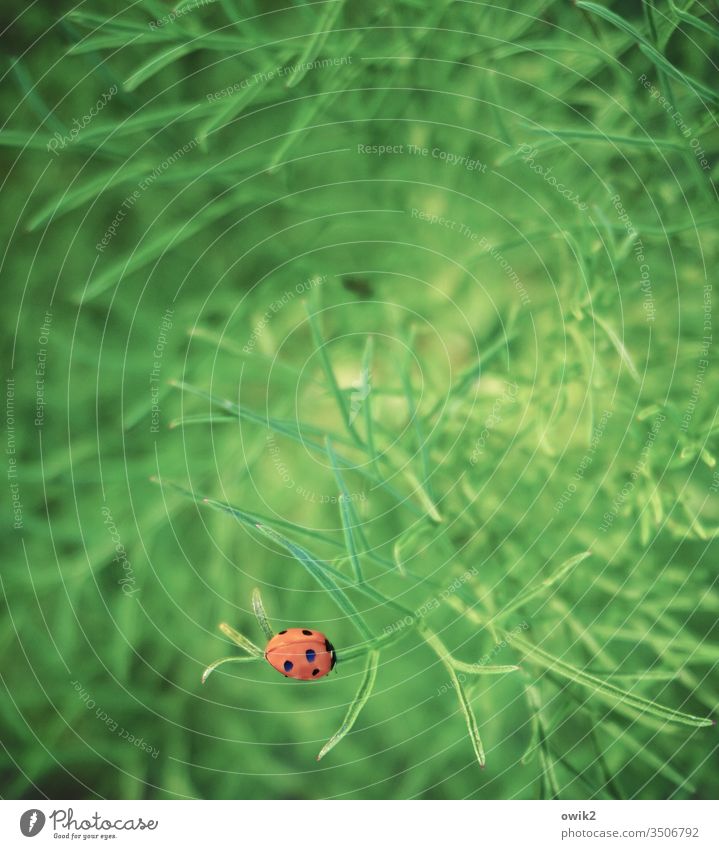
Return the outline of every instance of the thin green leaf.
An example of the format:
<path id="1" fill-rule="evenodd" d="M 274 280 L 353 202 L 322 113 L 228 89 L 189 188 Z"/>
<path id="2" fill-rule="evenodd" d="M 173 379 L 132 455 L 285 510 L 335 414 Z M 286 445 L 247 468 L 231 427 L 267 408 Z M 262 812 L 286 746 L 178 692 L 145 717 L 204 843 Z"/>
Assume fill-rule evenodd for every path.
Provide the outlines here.
<path id="1" fill-rule="evenodd" d="M 140 85 L 149 79 L 164 68 L 179 59 L 198 49 L 199 45 L 195 43 L 193 44 L 177 44 L 159 52 L 133 72 L 127 79 L 124 84 L 125 91 L 129 92 L 133 91 Z"/>
<path id="2" fill-rule="evenodd" d="M 286 84 L 287 89 L 297 85 L 304 77 L 312 63 L 316 58 L 331 31 L 334 24 L 343 8 L 344 0 L 330 0 L 323 11 L 319 18 L 316 30 L 310 38 L 306 39 L 306 44 Z"/>
<path id="3" fill-rule="evenodd" d="M 160 31 L 154 32 L 147 30 L 140 33 L 129 31 L 122 31 L 118 32 L 108 31 L 95 32 L 87 35 L 70 47 L 68 54 L 75 56 L 106 50 L 118 51 L 126 47 L 144 47 L 154 44 L 175 44 L 174 40 L 167 37 L 166 33 Z"/>
<path id="4" fill-rule="evenodd" d="M 363 399 L 363 408 L 365 427 L 365 435 L 368 454 L 375 471 L 379 475 L 378 465 L 379 461 L 374 438 L 374 425 L 372 413 L 371 391 L 372 369 L 374 354 L 374 337 L 370 334 L 367 338 L 362 360 L 360 392 Z"/>
<path id="5" fill-rule="evenodd" d="M 590 311 L 593 320 L 602 328 L 617 351 L 622 361 L 629 371 L 633 379 L 637 382 L 641 382 L 641 378 L 629 352 L 622 341 L 612 327 L 602 318 L 595 313 Z"/>
<path id="6" fill-rule="evenodd" d="M 633 26 L 623 18 L 607 8 L 585 0 L 576 0 L 575 5 L 579 8 L 595 14 L 632 36 L 636 41 L 641 51 L 659 68 L 669 76 L 679 81 L 700 95 L 713 102 L 719 102 L 719 91 L 710 88 L 677 68 L 661 53 Z"/>
<path id="7" fill-rule="evenodd" d="M 286 549 L 302 564 L 309 573 L 325 590 L 340 609 L 348 616 L 365 639 L 371 639 L 371 633 L 363 618 L 350 599 L 332 576 L 330 567 L 315 558 L 306 550 L 266 525 L 256 524 L 257 529 L 267 537 Z"/>
<path id="8" fill-rule="evenodd" d="M 371 695 L 375 683 L 379 659 L 380 655 L 378 651 L 370 651 L 368 655 L 364 675 L 358 690 L 339 729 L 323 747 L 317 756 L 317 761 L 319 761 L 347 735 L 357 720 L 359 714 Z"/>
<path id="9" fill-rule="evenodd" d="M 314 344 L 327 379 L 338 406 L 343 423 L 352 439 L 359 447 L 364 448 L 363 444 L 357 433 L 350 415 L 350 411 L 345 397 L 339 386 L 327 352 L 326 346 L 320 329 L 316 314 L 306 301 L 305 308 Z"/>
<path id="10" fill-rule="evenodd" d="M 223 503 L 200 497 L 174 483 L 164 482 L 158 478 L 152 477 L 152 481 L 175 490 L 194 501 L 203 503 L 214 508 L 229 513 L 242 522 L 255 529 L 269 521 L 276 525 L 281 525 L 295 531 L 304 533 L 336 546 L 343 548 L 342 544 L 316 532 L 275 518 L 268 520 Z M 389 606 L 406 617 L 413 621 L 415 617 L 415 613 L 372 587 L 368 582 L 351 586 L 359 592 L 372 600 L 380 607 Z M 327 563 L 323 563 L 323 568 L 329 575 L 346 584 L 350 582 L 347 576 Z M 383 559 L 375 555 L 370 551 L 367 556 L 372 557 L 378 562 L 385 563 Z"/>
<path id="11" fill-rule="evenodd" d="M 426 641 L 435 652 L 449 674 L 451 682 L 456 692 L 461 709 L 464 715 L 471 741 L 480 767 L 484 768 L 486 759 L 479 731 L 471 705 L 462 684 L 457 675 L 453 664 L 455 662 L 440 639 L 433 633 L 424 627 L 420 632 Z"/>
<path id="12" fill-rule="evenodd" d="M 268 640 L 274 636 L 274 632 L 271 626 L 264 607 L 259 589 L 255 588 L 252 593 L 252 604 L 254 613 L 261 628 Z"/>
<path id="13" fill-rule="evenodd" d="M 103 15 L 86 11 L 82 9 L 72 9 L 65 16 L 72 22 L 89 29 L 99 31 L 100 29 L 109 31 L 116 30 L 141 34 L 148 32 L 148 27 L 146 23 L 120 18 L 116 15 L 110 18 Z"/>
<path id="14" fill-rule="evenodd" d="M 408 354 L 400 371 L 401 380 L 407 405 L 409 418 L 414 427 L 417 444 L 417 448 L 420 458 L 422 470 L 422 488 L 426 494 L 426 499 L 432 506 L 432 511 L 428 511 L 436 521 L 441 521 L 441 517 L 437 509 L 431 486 L 431 473 L 426 441 L 422 424 L 415 402 L 414 391 L 411 380 L 410 368 L 411 360 L 411 352 L 414 340 L 412 335 L 407 343 Z"/>
<path id="15" fill-rule="evenodd" d="M 715 27 L 694 15 L 679 8 L 673 0 L 669 0 L 669 5 L 674 15 L 681 21 L 704 32 L 716 40 L 719 40 L 719 27 Z"/>
<path id="16" fill-rule="evenodd" d="M 542 581 L 535 587 L 531 588 L 523 593 L 516 599 L 507 606 L 501 610 L 498 616 L 504 616 L 514 611 L 552 586 L 559 582 L 580 563 L 591 555 L 591 551 L 586 551 L 569 558 L 551 575 Z"/>
<path id="17" fill-rule="evenodd" d="M 243 111 L 260 93 L 270 80 L 269 74 L 260 72 L 262 74 L 257 82 L 242 89 L 236 94 L 227 96 L 223 103 L 216 107 L 214 111 L 207 120 L 200 125 L 197 132 L 197 137 L 201 146 L 206 147 L 207 137 L 214 131 L 219 128 L 225 127 Z"/>
<path id="18" fill-rule="evenodd" d="M 569 664 L 531 644 L 515 634 L 512 638 L 514 645 L 522 650 L 540 665 L 558 675 L 590 689 L 613 702 L 625 705 L 640 713 L 646 713 L 660 720 L 695 727 L 707 727 L 713 724 L 713 720 L 695 716 L 673 709 L 632 693 Z"/>
<path id="19" fill-rule="evenodd" d="M 264 657 L 263 651 L 251 641 L 239 632 L 226 623 L 221 623 L 219 627 L 221 631 L 239 647 L 251 655 L 258 657 Z"/>
<path id="20" fill-rule="evenodd" d="M 254 412 L 245 405 L 239 405 L 226 399 L 221 399 L 187 383 L 180 381 L 171 381 L 171 385 L 205 399 L 239 417 L 263 426 L 283 435 L 300 444 L 305 448 L 313 448 L 324 455 L 326 450 L 323 444 L 311 439 L 303 433 L 302 428 L 313 428 L 303 424 L 289 423 Z M 424 516 L 406 497 L 390 484 L 383 479 L 378 479 L 364 467 L 357 465 L 343 456 L 335 454 L 336 459 L 343 467 L 353 469 L 359 474 L 377 485 L 388 493 L 398 502 L 417 516 Z M 324 436 L 330 435 L 315 429 L 315 432 Z M 332 435 L 332 439 L 338 440 L 337 435 Z"/>
<path id="21" fill-rule="evenodd" d="M 363 579 L 361 566 L 358 556 L 357 547 L 354 536 L 354 527 L 356 523 L 356 517 L 352 508 L 351 499 L 337 462 L 330 439 L 326 436 L 325 441 L 326 451 L 332 467 L 339 491 L 339 508 L 346 547 L 355 576 L 355 580 L 360 583 Z"/>
<path id="22" fill-rule="evenodd" d="M 488 665 L 476 663 L 474 664 L 468 663 L 452 658 L 451 663 L 455 670 L 472 675 L 498 675 L 517 671 L 521 668 L 516 665 Z"/>
<path id="23" fill-rule="evenodd" d="M 592 130 L 547 128 L 543 127 L 528 126 L 527 129 L 531 132 L 553 137 L 547 142 L 539 142 L 537 148 L 547 149 L 555 146 L 555 139 L 559 145 L 562 141 L 580 141 L 600 143 L 609 143 L 619 146 L 624 146 L 655 149 L 668 149 L 683 153 L 686 151 L 686 146 L 668 139 L 651 137 L 639 138 L 616 134 L 609 134 L 599 131 Z"/>
<path id="24" fill-rule="evenodd" d="M 650 768 L 674 783 L 677 787 L 686 789 L 691 793 L 696 792 L 696 787 L 690 779 L 680 773 L 663 758 L 652 752 L 652 742 L 646 743 L 639 740 L 628 727 L 614 724 L 604 716 L 601 730 L 609 736 L 613 742 L 617 742 L 634 752 L 636 756 L 648 764 Z"/>

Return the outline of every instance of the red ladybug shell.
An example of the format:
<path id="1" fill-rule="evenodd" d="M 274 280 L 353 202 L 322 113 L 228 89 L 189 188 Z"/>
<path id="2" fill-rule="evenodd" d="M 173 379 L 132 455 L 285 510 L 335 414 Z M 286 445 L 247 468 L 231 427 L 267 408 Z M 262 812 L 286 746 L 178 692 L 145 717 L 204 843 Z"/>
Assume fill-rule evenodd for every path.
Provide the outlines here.
<path id="1" fill-rule="evenodd" d="M 328 674 L 336 664 L 335 649 L 323 633 L 308 629 L 292 628 L 281 631 L 270 640 L 265 651 L 265 657 L 271 666 L 286 677 L 302 680 L 314 680 Z"/>

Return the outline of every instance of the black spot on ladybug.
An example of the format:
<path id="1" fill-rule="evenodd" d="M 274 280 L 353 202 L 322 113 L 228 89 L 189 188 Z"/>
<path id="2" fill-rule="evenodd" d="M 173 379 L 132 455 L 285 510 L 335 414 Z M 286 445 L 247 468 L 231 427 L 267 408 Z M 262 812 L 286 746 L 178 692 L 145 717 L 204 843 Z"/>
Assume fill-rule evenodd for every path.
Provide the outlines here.
<path id="1" fill-rule="evenodd" d="M 325 645 L 326 651 L 331 654 L 331 669 L 333 669 L 336 663 L 336 655 L 335 650 L 333 646 L 328 639 L 325 639 Z"/>
<path id="2" fill-rule="evenodd" d="M 287 673 L 293 669 L 293 664 L 291 661 L 287 660 L 283 663 L 284 669 Z"/>
<path id="3" fill-rule="evenodd" d="M 304 635 L 311 636 L 313 632 L 309 630 L 304 629 L 302 632 Z"/>
<path id="4" fill-rule="evenodd" d="M 287 633 L 287 630 L 286 629 L 281 631 L 280 630 L 279 634 L 283 634 Z"/>
<path id="5" fill-rule="evenodd" d="M 317 669 L 313 669 L 312 673 L 313 677 L 318 675 L 320 671 L 320 670 L 316 668 Z"/>
<path id="6" fill-rule="evenodd" d="M 307 649 L 305 654 L 308 661 L 309 662 L 310 662 L 314 661 L 316 654 L 314 650 L 312 649 Z"/>

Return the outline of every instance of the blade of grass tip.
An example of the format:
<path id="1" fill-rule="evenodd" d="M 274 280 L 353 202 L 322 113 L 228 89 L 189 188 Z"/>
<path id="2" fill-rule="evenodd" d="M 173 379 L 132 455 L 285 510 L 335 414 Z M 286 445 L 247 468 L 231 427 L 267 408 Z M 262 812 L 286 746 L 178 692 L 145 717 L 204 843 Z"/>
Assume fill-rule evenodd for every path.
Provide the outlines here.
<path id="1" fill-rule="evenodd" d="M 164 257 L 167 252 L 178 249 L 180 245 L 198 234 L 204 229 L 217 221 L 231 211 L 237 212 L 237 208 L 241 201 L 237 196 L 207 204 L 200 210 L 192 221 L 177 228 L 165 227 L 157 236 L 151 237 L 143 244 L 138 247 L 129 258 L 123 255 L 120 259 L 113 262 L 103 271 L 99 273 L 77 300 L 87 301 L 103 293 L 123 277 L 128 276 L 154 261 Z"/>
<path id="2" fill-rule="evenodd" d="M 344 495 L 340 495 L 339 504 L 341 517 L 347 550 L 348 551 L 356 582 L 361 583 L 363 579 L 362 571 L 356 548 L 352 526 L 353 526 L 353 519 L 349 507 L 349 503 Z"/>
<path id="3" fill-rule="evenodd" d="M 351 496 L 347 496 L 345 503 L 348 509 L 352 524 L 353 531 L 359 544 L 356 549 L 366 554 L 377 562 L 387 567 L 391 567 L 391 562 L 385 558 L 378 555 L 374 554 L 364 532 L 363 527 Z"/>
<path id="4" fill-rule="evenodd" d="M 471 705 L 461 682 L 456 673 L 451 656 L 445 646 L 437 636 L 426 628 L 422 628 L 420 632 L 424 639 L 437 655 L 447 671 L 458 698 L 461 709 L 464 715 L 468 731 L 480 768 L 485 768 L 486 759 L 479 731 Z"/>
<path id="5" fill-rule="evenodd" d="M 514 644 L 542 666 L 560 676 L 590 689 L 598 694 L 631 708 L 639 713 L 646 713 L 661 720 L 694 727 L 707 727 L 715 724 L 713 720 L 699 717 L 673 709 L 627 691 L 567 663 L 515 635 L 513 638 Z"/>
<path id="6" fill-rule="evenodd" d="M 305 568 L 314 579 L 326 590 L 337 605 L 353 623 L 364 639 L 369 640 L 373 637 L 363 618 L 352 602 L 330 573 L 329 568 L 316 559 L 307 551 L 268 526 L 257 524 L 257 529 L 264 535 L 289 551 Z"/>
<path id="7" fill-rule="evenodd" d="M 253 663 L 258 661 L 262 658 L 254 657 L 238 657 L 232 656 L 222 658 L 209 665 L 204 671 L 201 678 L 201 683 L 205 684 L 210 675 L 214 670 L 223 665 L 229 663 Z"/>
<path id="8" fill-rule="evenodd" d="M 477 382 L 481 379 L 482 369 L 486 367 L 496 355 L 509 346 L 510 342 L 519 335 L 516 326 L 516 322 L 518 315 L 518 310 L 511 312 L 506 328 L 502 328 L 502 334 L 486 351 L 478 355 L 477 361 L 473 363 L 463 371 L 449 389 L 447 395 L 439 398 L 425 418 L 429 422 L 442 407 L 446 406 L 449 400 L 458 395 L 464 395 L 471 384 Z M 482 254 L 487 251 L 483 247 Z"/>
<path id="9" fill-rule="evenodd" d="M 619 741 L 621 745 L 633 751 L 637 757 L 645 761 L 648 765 L 680 788 L 684 787 L 693 794 L 697 789 L 690 779 L 680 773 L 662 758 L 655 754 L 649 745 L 637 739 L 627 727 L 621 727 L 611 722 L 605 717 L 602 724 L 602 730 L 607 732 L 614 742 Z"/>
<path id="10" fill-rule="evenodd" d="M 427 492 L 423 484 L 411 470 L 405 467 L 402 471 L 402 475 L 411 485 L 420 503 L 428 515 L 435 523 L 440 524 L 443 522 L 443 518 L 433 501 Z"/>
<path id="11" fill-rule="evenodd" d="M 525 682 L 524 687 L 525 694 L 530 711 L 531 732 L 530 739 L 523 755 L 520 760 L 521 764 L 526 765 L 532 761 L 540 745 L 543 735 L 542 722 L 540 714 L 542 706 L 541 700 L 535 686 Z"/>
<path id="12" fill-rule="evenodd" d="M 363 62 L 355 65 L 349 64 L 337 67 L 335 75 L 336 86 L 334 90 L 327 91 L 297 99 L 298 103 L 297 112 L 287 130 L 281 135 L 276 138 L 279 143 L 267 165 L 268 174 L 274 174 L 288 156 L 291 149 L 311 126 L 313 121 L 318 120 L 320 113 L 328 114 L 334 102 L 338 99 L 340 95 L 350 90 L 356 78 L 362 77 L 363 69 Z M 351 55 L 351 50 L 347 50 L 347 55 Z"/>
<path id="13" fill-rule="evenodd" d="M 306 300 L 305 307 L 313 341 L 319 355 L 321 363 L 332 392 L 339 408 L 343 423 L 349 434 L 357 446 L 364 450 L 364 444 L 358 435 L 351 417 L 347 402 L 338 384 L 326 350 L 325 343 L 320 330 L 316 313 Z"/>
<path id="14" fill-rule="evenodd" d="M 344 481 L 339 469 L 330 438 L 325 436 L 325 446 L 329 460 L 333 470 L 339 491 L 339 507 L 346 548 L 354 573 L 357 582 L 361 582 L 363 578 L 355 541 L 353 528 L 356 523 L 356 518 L 352 509 L 351 500 Z"/>
<path id="15" fill-rule="evenodd" d="M 102 15 L 85 11 L 80 9 L 74 9 L 67 12 L 65 17 L 74 23 L 92 30 L 120 30 L 138 33 L 144 33 L 148 31 L 147 24 L 116 17 L 109 19 Z"/>
<path id="16" fill-rule="evenodd" d="M 414 427 L 418 451 L 422 468 L 422 485 L 425 490 L 428 501 L 435 505 L 431 484 L 429 459 L 427 453 L 427 446 L 421 420 L 416 406 L 410 371 L 411 363 L 410 359 L 414 344 L 414 329 L 407 341 L 407 356 L 400 371 L 402 384 L 407 404 L 410 421 Z M 439 515 L 435 506 L 434 513 Z"/>
<path id="17" fill-rule="evenodd" d="M 297 85 L 304 77 L 312 63 L 316 58 L 323 46 L 344 6 L 344 0 L 331 0 L 321 14 L 315 32 L 307 41 L 305 47 L 300 55 L 286 84 L 286 88 L 290 89 Z"/>
<path id="18" fill-rule="evenodd" d="M 374 355 L 374 339 L 373 335 L 368 335 L 362 359 L 360 392 L 363 399 L 363 409 L 365 428 L 365 436 L 368 453 L 376 474 L 380 476 L 378 466 L 379 460 L 376 449 L 374 437 L 374 426 L 372 414 L 371 390 L 372 370 Z"/>
<path id="19" fill-rule="evenodd" d="M 516 665 L 494 665 L 474 664 L 468 663 L 452 658 L 452 664 L 455 670 L 472 675 L 498 675 L 512 672 L 519 671 L 520 667 Z"/>
<path id="20" fill-rule="evenodd" d="M 258 524 L 267 525 L 271 522 L 289 531 L 303 534 L 330 546 L 344 550 L 343 544 L 332 537 L 276 517 L 271 518 L 263 515 L 244 511 L 239 508 L 225 502 L 220 502 L 193 492 L 171 481 L 163 481 L 155 476 L 151 476 L 150 481 L 157 484 L 175 491 L 194 502 L 228 514 L 250 528 L 256 529 Z M 388 604 L 403 614 L 414 615 L 408 609 L 388 598 L 367 584 L 360 584 L 356 589 L 380 605 Z M 371 550 L 367 550 L 367 556 L 374 561 L 383 566 L 390 566 L 388 562 Z M 328 571 L 337 578 L 347 582 L 348 578 L 338 570 L 327 566 Z"/>
<path id="21" fill-rule="evenodd" d="M 317 756 L 318 762 L 347 735 L 355 723 L 362 709 L 371 695 L 375 682 L 380 654 L 377 650 L 369 652 L 363 677 L 357 692 L 338 731 L 333 735 L 323 747 Z"/>
<path id="22" fill-rule="evenodd" d="M 594 3 L 583 0 L 576 0 L 575 6 L 595 14 L 632 36 L 636 41 L 640 49 L 654 64 L 668 75 L 681 82 L 698 94 L 713 102 L 719 102 L 719 92 L 712 89 L 677 68 L 660 52 L 633 26 L 626 20 L 609 9 Z"/>
<path id="23" fill-rule="evenodd" d="M 566 560 L 554 573 L 544 580 L 540 582 L 537 586 L 528 590 L 523 593 L 506 607 L 499 612 L 498 616 L 504 616 L 514 611 L 547 589 L 560 581 L 578 565 L 591 555 L 592 551 L 585 551 Z"/>
<path id="24" fill-rule="evenodd" d="M 264 657 L 263 651 L 246 637 L 226 623 L 221 623 L 218 628 L 239 647 L 251 655 L 258 657 Z"/>
<path id="25" fill-rule="evenodd" d="M 64 136 L 68 130 L 56 116 L 53 110 L 50 110 L 39 93 L 38 88 L 18 57 L 10 57 L 10 70 L 29 105 L 39 120 L 41 125 L 47 123 L 48 128 L 56 131 Z"/>
<path id="26" fill-rule="evenodd" d="M 123 87 L 126 92 L 131 92 L 164 68 L 179 59 L 199 49 L 198 41 L 189 44 L 185 43 L 176 44 L 165 50 L 159 52 L 133 72 L 124 83 Z"/>
<path id="27" fill-rule="evenodd" d="M 636 382 L 641 383 L 640 375 L 627 349 L 622 341 L 612 327 L 603 319 L 590 310 L 589 314 L 596 323 L 603 329 L 606 334 L 633 378 Z"/>
<path id="28" fill-rule="evenodd" d="M 221 502 L 200 494 L 196 494 L 173 482 L 167 481 L 162 482 L 154 476 L 149 479 L 155 483 L 160 483 L 164 487 L 169 487 L 195 503 L 207 506 L 215 510 L 229 514 L 248 527 L 255 529 L 258 523 L 265 524 L 271 521 L 288 531 L 305 534 L 320 542 L 339 548 L 343 548 L 342 544 L 336 539 L 288 521 L 259 514 L 247 512 L 226 502 Z"/>
<path id="29" fill-rule="evenodd" d="M 310 439 L 294 426 L 255 412 L 244 405 L 239 405 L 226 399 L 222 399 L 182 381 L 172 380 L 170 385 L 205 399 L 237 416 L 264 426 L 291 439 L 306 448 L 311 448 L 326 453 L 323 445 Z M 377 478 L 366 469 L 360 466 L 356 466 L 353 462 L 342 456 L 336 455 L 339 462 L 346 467 L 355 468 L 358 474 L 375 483 L 415 515 L 423 518 L 424 514 L 401 493 L 383 478 Z M 339 439 L 335 434 L 334 439 Z"/>
<path id="30" fill-rule="evenodd" d="M 237 418 L 233 416 L 222 416 L 209 414 L 211 415 L 194 415 L 176 418 L 171 420 L 168 425 L 168 429 L 172 430 L 180 427 L 209 424 L 217 425 L 230 423 L 237 424 Z"/>
<path id="31" fill-rule="evenodd" d="M 672 12 L 679 20 L 704 32 L 713 38 L 719 41 L 719 28 L 713 27 L 708 23 L 692 14 L 681 9 L 675 4 L 673 0 L 669 0 L 669 5 Z"/>
<path id="32" fill-rule="evenodd" d="M 255 588 L 252 593 L 252 604 L 254 613 L 261 628 L 268 640 L 274 636 L 274 633 L 267 616 L 261 596 L 259 588 Z"/>
<path id="33" fill-rule="evenodd" d="M 234 119 L 260 94 L 271 78 L 269 74 L 271 69 L 267 68 L 261 75 L 258 81 L 241 89 L 238 93 L 227 97 L 226 102 L 219 107 L 213 115 L 200 125 L 196 135 L 200 146 L 203 150 L 207 150 L 207 138 L 214 131 L 219 128 L 225 127 Z"/>
<path id="34" fill-rule="evenodd" d="M 363 657 L 370 651 L 383 649 L 402 638 L 402 637 L 411 632 L 412 627 L 417 624 L 417 620 L 414 620 L 408 624 L 403 622 L 402 626 L 386 632 L 370 641 L 356 644 L 337 652 L 337 661 L 344 663 L 357 658 Z"/>

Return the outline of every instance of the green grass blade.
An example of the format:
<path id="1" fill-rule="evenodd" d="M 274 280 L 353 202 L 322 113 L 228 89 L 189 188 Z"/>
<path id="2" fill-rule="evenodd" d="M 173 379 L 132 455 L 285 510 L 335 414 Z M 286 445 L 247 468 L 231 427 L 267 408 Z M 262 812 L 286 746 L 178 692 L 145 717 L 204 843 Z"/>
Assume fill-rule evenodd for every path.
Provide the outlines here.
<path id="1" fill-rule="evenodd" d="M 123 276 L 127 276 L 162 258 L 168 251 L 177 249 L 177 247 L 197 235 L 203 230 L 237 208 L 240 201 L 235 197 L 208 205 L 189 222 L 178 228 L 165 226 L 159 234 L 136 249 L 130 257 L 124 257 L 112 263 L 103 271 L 96 275 L 83 294 L 83 300 L 87 301 L 103 293 L 119 282 Z"/>
<path id="2" fill-rule="evenodd" d="M 263 632 L 268 640 L 274 636 L 274 632 L 272 628 L 266 613 L 259 588 L 254 588 L 252 595 L 252 604 L 254 613 Z"/>
<path id="3" fill-rule="evenodd" d="M 335 603 L 353 623 L 364 639 L 371 639 L 372 635 L 365 621 L 353 603 L 336 581 L 327 566 L 315 558 L 306 550 L 266 525 L 256 524 L 257 528 L 261 533 L 287 550 L 299 562 L 330 596 Z"/>
<path id="4" fill-rule="evenodd" d="M 468 663 L 452 658 L 452 665 L 455 670 L 472 675 L 498 675 L 517 671 L 521 668 L 516 665 L 485 665 L 477 663 L 474 664 Z"/>
<path id="5" fill-rule="evenodd" d="M 204 671 L 201 678 L 201 683 L 205 684 L 207 680 L 214 670 L 223 665 L 229 663 L 238 663 L 242 664 L 247 663 L 255 663 L 262 658 L 256 657 L 240 657 L 232 656 L 219 659 L 208 666 Z"/>
<path id="6" fill-rule="evenodd" d="M 221 623 L 219 627 L 221 631 L 239 647 L 248 653 L 256 657 L 264 657 L 263 651 L 251 641 L 239 632 L 226 623 Z"/>
<path id="7" fill-rule="evenodd" d="M 620 726 L 604 718 L 601 730 L 610 735 L 613 741 L 619 741 L 639 758 L 647 763 L 649 767 L 665 777 L 677 786 L 686 788 L 689 792 L 694 793 L 696 788 L 692 781 L 680 773 L 667 762 L 652 751 L 651 743 L 645 743 L 638 739 L 629 728 Z"/>
<path id="8" fill-rule="evenodd" d="M 360 392 L 363 398 L 363 414 L 365 426 L 365 436 L 368 454 L 375 471 L 379 475 L 378 463 L 379 463 L 374 436 L 374 424 L 373 420 L 371 394 L 372 368 L 374 356 L 374 339 L 373 335 L 368 335 L 362 359 Z"/>
<path id="9" fill-rule="evenodd" d="M 246 406 L 238 404 L 227 399 L 221 399 L 186 382 L 172 380 L 170 385 L 207 400 L 239 417 L 263 426 L 279 434 L 286 436 L 306 448 L 310 447 L 326 455 L 326 448 L 322 443 L 312 440 L 294 423 L 290 424 L 255 412 Z M 385 491 L 396 501 L 417 516 L 424 517 L 422 512 L 394 487 L 383 479 L 378 479 L 366 469 L 357 465 L 343 456 L 335 454 L 338 463 L 347 468 L 353 469 L 360 475 Z M 301 428 L 307 428 L 324 437 L 330 435 L 306 425 Z M 340 438 L 333 434 L 331 438 L 336 441 Z"/>
<path id="10" fill-rule="evenodd" d="M 227 96 L 224 103 L 215 106 L 214 113 L 205 121 L 201 124 L 197 131 L 197 137 L 201 147 L 206 148 L 208 136 L 214 131 L 227 125 L 241 113 L 247 106 L 253 102 L 269 82 L 270 78 L 267 74 L 269 67 L 257 82 L 242 89 L 236 94 Z"/>
<path id="11" fill-rule="evenodd" d="M 716 40 L 719 40 L 719 27 L 713 27 L 708 23 L 692 14 L 679 8 L 673 0 L 669 0 L 669 5 L 673 13 L 680 21 L 704 32 Z"/>
<path id="12" fill-rule="evenodd" d="M 124 83 L 124 91 L 131 92 L 164 68 L 199 48 L 198 42 L 193 44 L 177 44 L 159 52 L 133 72 Z"/>
<path id="13" fill-rule="evenodd" d="M 427 510 L 436 521 L 441 521 L 441 517 L 436 507 L 436 502 L 432 490 L 430 477 L 431 473 L 426 441 L 422 424 L 415 402 L 414 391 L 411 380 L 410 366 L 410 352 L 407 357 L 400 370 L 401 381 L 407 405 L 409 418 L 414 427 L 418 453 L 420 457 L 422 472 L 422 478 L 421 485 L 426 497 L 426 501 L 432 505 L 432 510 Z M 408 353 L 413 349 L 413 335 L 407 342 Z"/>
<path id="14" fill-rule="evenodd" d="M 127 33 L 143 34 L 150 31 L 146 23 L 137 21 L 133 21 L 115 16 L 108 18 L 103 15 L 86 11 L 81 9 L 72 9 L 66 15 L 67 19 L 78 25 L 94 31 L 102 30 L 111 31 L 121 31 Z"/>
<path id="15" fill-rule="evenodd" d="M 619 147 L 624 146 L 658 150 L 673 150 L 682 153 L 686 153 L 686 145 L 668 139 L 657 137 L 638 138 L 617 134 L 606 133 L 594 130 L 566 129 L 556 129 L 541 127 L 528 127 L 528 131 L 538 134 L 550 136 L 552 138 L 544 142 L 539 142 L 536 147 L 543 150 L 562 145 L 562 141 L 583 141 L 591 143 L 610 143 Z"/>
<path id="16" fill-rule="evenodd" d="M 319 18 L 316 30 L 311 37 L 306 40 L 306 44 L 296 63 L 295 67 L 286 84 L 286 88 L 293 88 L 302 80 L 308 71 L 308 67 L 317 57 L 343 8 L 344 0 L 330 0 L 323 11 Z"/>
<path id="17" fill-rule="evenodd" d="M 645 38 L 639 31 L 623 18 L 607 8 L 585 0 L 577 0 L 575 5 L 579 8 L 595 14 L 632 36 L 636 41 L 640 49 L 655 65 L 669 76 L 679 81 L 701 96 L 713 102 L 719 102 L 719 91 L 712 89 L 680 70 L 674 65 Z"/>
<path id="18" fill-rule="evenodd" d="M 589 312 L 592 318 L 604 331 L 619 355 L 634 380 L 640 384 L 641 378 L 638 371 L 628 350 L 616 332 L 609 323 L 599 316 L 594 312 Z"/>
<path id="19" fill-rule="evenodd" d="M 660 720 L 693 727 L 705 727 L 713 725 L 713 720 L 699 717 L 666 707 L 658 703 L 632 693 L 569 664 L 531 644 L 515 634 L 513 638 L 514 644 L 540 665 L 562 677 L 588 688 L 610 700 L 627 706 L 640 713 L 646 713 Z"/>
<path id="20" fill-rule="evenodd" d="M 449 674 L 452 685 L 457 695 L 461 710 L 464 715 L 468 731 L 477 760 L 481 768 L 485 767 L 486 760 L 483 746 L 474 714 L 469 700 L 463 686 L 456 673 L 454 664 L 456 663 L 440 639 L 433 633 L 424 628 L 420 631 L 423 637 L 437 655 Z"/>
<path id="21" fill-rule="evenodd" d="M 136 181 L 149 170 L 145 163 L 122 168 L 111 175 L 101 174 L 74 188 L 63 190 L 62 194 L 54 197 L 40 208 L 31 218 L 27 225 L 27 230 L 32 231 L 94 199 L 102 196 L 104 192 L 126 183 Z"/>
<path id="22" fill-rule="evenodd" d="M 143 33 L 135 33 L 128 31 L 114 32 L 109 31 L 88 34 L 69 48 L 68 55 L 79 56 L 105 50 L 118 51 L 126 47 L 144 47 L 154 44 L 173 44 L 172 39 L 168 39 L 166 33 L 147 31 Z"/>
<path id="23" fill-rule="evenodd" d="M 357 583 L 363 580 L 362 571 L 354 535 L 354 527 L 358 524 L 352 506 L 351 499 L 337 462 L 330 439 L 325 437 L 325 446 L 329 460 L 333 470 L 339 491 L 339 508 L 346 547 Z"/>
<path id="24" fill-rule="evenodd" d="M 326 348 L 315 312 L 308 302 L 304 303 L 313 341 L 319 355 L 321 363 L 331 390 L 339 409 L 343 423 L 352 439 L 360 448 L 364 448 L 363 442 L 359 437 L 352 421 L 346 399 L 337 382 Z"/>
<path id="25" fill-rule="evenodd" d="M 368 700 L 374 687 L 380 655 L 379 651 L 370 651 L 367 658 L 365 672 L 359 688 L 339 729 L 323 747 L 317 756 L 318 762 L 344 738 L 354 725 L 362 709 Z"/>
<path id="26" fill-rule="evenodd" d="M 362 582 L 363 576 L 355 542 L 353 528 L 354 520 L 350 508 L 349 502 L 344 495 L 341 495 L 339 501 L 340 512 L 346 545 L 356 582 Z"/>
<path id="27" fill-rule="evenodd" d="M 498 616 L 504 616 L 514 611 L 559 582 L 578 565 L 591 555 L 591 551 L 586 551 L 569 558 L 551 575 L 536 586 L 527 590 L 507 606 L 501 610 Z"/>

